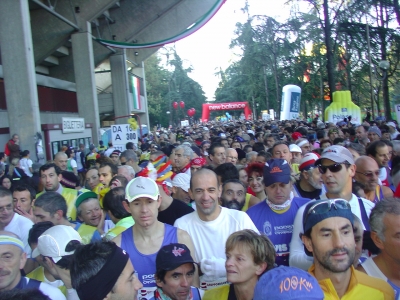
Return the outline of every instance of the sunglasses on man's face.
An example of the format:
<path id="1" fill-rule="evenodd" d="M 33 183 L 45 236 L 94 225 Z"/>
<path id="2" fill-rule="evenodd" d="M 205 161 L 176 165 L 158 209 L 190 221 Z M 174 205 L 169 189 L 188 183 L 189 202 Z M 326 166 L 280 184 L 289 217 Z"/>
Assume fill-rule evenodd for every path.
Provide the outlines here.
<path id="1" fill-rule="evenodd" d="M 347 163 L 335 163 L 335 164 L 327 166 L 319 165 L 318 166 L 319 171 L 321 174 L 325 174 L 327 171 L 328 170 L 333 173 L 335 173 L 341 171 L 343 167 L 343 165 L 351 165 Z"/>

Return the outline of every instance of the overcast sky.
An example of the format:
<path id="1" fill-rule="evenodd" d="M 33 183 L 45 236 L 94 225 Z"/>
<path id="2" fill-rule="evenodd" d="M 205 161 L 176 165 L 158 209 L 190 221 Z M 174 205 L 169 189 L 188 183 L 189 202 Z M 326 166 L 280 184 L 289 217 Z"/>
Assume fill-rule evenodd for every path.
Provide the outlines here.
<path id="1" fill-rule="evenodd" d="M 201 85 L 208 99 L 212 99 L 220 78 L 214 75 L 220 67 L 224 70 L 229 66 L 232 61 L 237 60 L 233 50 L 229 49 L 229 45 L 234 37 L 235 24 L 238 22 L 244 23 L 248 17 L 241 10 L 244 6 L 246 0 L 227 0 L 217 13 L 206 25 L 190 36 L 175 43 L 176 50 L 182 59 L 186 60 L 187 64 L 191 64 L 194 70 L 189 76 Z M 249 0 L 250 10 L 250 15 L 267 15 L 283 21 L 288 17 L 290 11 L 290 7 L 284 5 L 284 0 Z M 235 54 L 239 54 L 237 50 Z"/>

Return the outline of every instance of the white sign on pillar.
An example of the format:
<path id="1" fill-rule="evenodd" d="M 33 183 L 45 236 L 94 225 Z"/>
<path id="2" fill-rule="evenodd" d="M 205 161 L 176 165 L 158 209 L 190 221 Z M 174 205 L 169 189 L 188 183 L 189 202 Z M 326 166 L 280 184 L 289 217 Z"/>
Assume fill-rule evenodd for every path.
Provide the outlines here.
<path id="1" fill-rule="evenodd" d="M 85 128 L 85 122 L 84 118 L 69 118 L 63 117 L 62 120 L 62 132 L 65 133 L 73 133 L 84 132 Z"/>
<path id="2" fill-rule="evenodd" d="M 395 104 L 395 110 L 397 118 L 398 123 L 400 120 L 400 104 Z"/>
<path id="3" fill-rule="evenodd" d="M 116 149 L 122 151 L 126 150 L 126 143 L 131 142 L 137 147 L 138 141 L 138 135 L 137 130 L 133 130 L 130 126 L 129 124 L 121 124 L 119 125 L 112 125 L 111 128 L 111 134 L 113 146 Z"/>

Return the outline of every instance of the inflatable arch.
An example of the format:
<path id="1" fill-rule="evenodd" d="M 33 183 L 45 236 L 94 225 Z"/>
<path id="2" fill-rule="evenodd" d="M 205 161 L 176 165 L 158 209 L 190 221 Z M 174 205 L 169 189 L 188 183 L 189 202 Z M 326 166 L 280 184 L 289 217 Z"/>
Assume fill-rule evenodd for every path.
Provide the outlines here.
<path id="1" fill-rule="evenodd" d="M 202 122 L 208 122 L 210 111 L 231 110 L 242 110 L 244 111 L 245 119 L 247 120 L 251 119 L 251 115 L 252 113 L 250 108 L 248 102 L 232 102 L 228 103 L 223 103 L 207 104 L 203 104 L 202 117 Z"/>

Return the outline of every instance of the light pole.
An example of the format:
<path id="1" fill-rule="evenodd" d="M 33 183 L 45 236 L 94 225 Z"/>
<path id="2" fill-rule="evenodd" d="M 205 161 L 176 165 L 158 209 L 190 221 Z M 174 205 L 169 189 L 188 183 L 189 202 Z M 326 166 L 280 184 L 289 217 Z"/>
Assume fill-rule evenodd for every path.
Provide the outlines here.
<path id="1" fill-rule="evenodd" d="M 164 81 L 168 81 L 168 102 L 169 100 L 168 107 L 169 111 L 167 111 L 167 113 L 169 116 L 169 126 L 173 125 L 172 124 L 172 116 L 171 111 L 172 113 L 172 107 L 171 94 L 170 83 L 172 79 L 171 77 L 169 80 L 165 79 L 162 80 Z"/>
<path id="2" fill-rule="evenodd" d="M 258 118 L 258 113 L 259 103 L 256 103 L 256 117 L 255 119 L 257 122 Z"/>

